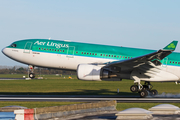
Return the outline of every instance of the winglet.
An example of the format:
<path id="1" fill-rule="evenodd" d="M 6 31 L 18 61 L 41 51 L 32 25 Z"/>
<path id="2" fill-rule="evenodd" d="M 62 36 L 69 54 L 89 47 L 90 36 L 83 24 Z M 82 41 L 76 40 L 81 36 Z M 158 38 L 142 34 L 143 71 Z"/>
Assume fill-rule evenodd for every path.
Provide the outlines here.
<path id="1" fill-rule="evenodd" d="M 178 41 L 172 41 L 171 43 L 164 48 L 163 49 L 163 50 L 174 51 L 177 45 Z"/>

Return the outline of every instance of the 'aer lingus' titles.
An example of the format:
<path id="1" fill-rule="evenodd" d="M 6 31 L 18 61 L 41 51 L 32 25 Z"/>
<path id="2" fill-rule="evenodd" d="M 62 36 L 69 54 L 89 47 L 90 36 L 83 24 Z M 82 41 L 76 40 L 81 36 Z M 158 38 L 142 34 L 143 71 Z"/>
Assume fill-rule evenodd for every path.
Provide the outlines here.
<path id="1" fill-rule="evenodd" d="M 33 44 L 35 45 L 39 45 L 44 46 L 44 45 L 52 47 L 60 48 L 63 47 L 68 48 L 70 46 L 67 44 L 63 44 L 51 42 L 41 42 L 37 41 Z"/>

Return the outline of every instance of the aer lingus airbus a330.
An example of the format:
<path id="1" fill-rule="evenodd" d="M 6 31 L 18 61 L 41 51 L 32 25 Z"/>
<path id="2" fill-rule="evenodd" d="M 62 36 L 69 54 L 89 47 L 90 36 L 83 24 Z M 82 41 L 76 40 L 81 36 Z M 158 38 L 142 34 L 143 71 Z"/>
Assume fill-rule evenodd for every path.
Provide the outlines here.
<path id="1" fill-rule="evenodd" d="M 93 44 L 73 42 L 69 41 L 52 40 L 44 39 L 30 39 L 24 40 L 17 41 L 6 47 L 2 51 L 5 55 L 14 60 L 28 65 L 31 72 L 29 75 L 30 79 L 35 77 L 33 70 L 35 66 L 40 67 L 52 68 L 61 69 L 76 70 L 78 79 L 83 80 L 93 80 L 97 81 L 106 80 L 114 80 L 129 79 L 134 80 L 134 84 L 129 88 L 133 92 L 139 92 L 141 97 L 145 97 L 149 94 L 154 95 L 158 94 L 157 90 L 152 89 L 151 81 L 164 82 L 168 81 L 169 82 L 176 82 L 180 81 L 180 53 L 173 52 L 175 49 L 178 41 L 173 41 L 165 47 L 157 51 L 153 50 L 142 49 L 104 45 Z M 144 85 L 141 85 L 140 81 L 145 81 Z"/>

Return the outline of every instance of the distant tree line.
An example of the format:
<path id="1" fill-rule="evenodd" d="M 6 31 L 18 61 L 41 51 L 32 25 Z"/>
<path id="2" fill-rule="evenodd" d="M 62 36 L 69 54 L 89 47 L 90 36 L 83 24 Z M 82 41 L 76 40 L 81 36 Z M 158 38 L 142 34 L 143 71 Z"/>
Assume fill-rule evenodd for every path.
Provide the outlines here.
<path id="1" fill-rule="evenodd" d="M 28 74 L 28 67 L 16 66 L 10 67 L 12 66 L 0 66 L 0 74 Z M 71 71 L 63 70 L 53 69 L 45 68 L 35 67 L 34 71 L 36 75 L 37 74 L 55 74 L 70 75 L 76 75 L 76 72 L 75 71 Z"/>

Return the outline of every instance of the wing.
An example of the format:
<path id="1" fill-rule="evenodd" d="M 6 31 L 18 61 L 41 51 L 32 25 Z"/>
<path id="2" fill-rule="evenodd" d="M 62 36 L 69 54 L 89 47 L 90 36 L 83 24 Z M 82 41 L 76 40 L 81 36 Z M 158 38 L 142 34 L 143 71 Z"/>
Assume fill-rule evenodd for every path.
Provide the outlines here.
<path id="1" fill-rule="evenodd" d="M 108 64 L 104 67 L 107 68 L 111 68 L 112 71 L 114 71 L 114 66 L 118 67 L 119 65 L 119 67 L 122 66 L 127 66 L 128 68 L 128 66 L 132 68 L 135 68 L 143 64 L 149 63 L 147 62 L 150 61 L 154 63 L 156 65 L 162 64 L 158 61 L 163 59 L 174 51 L 177 45 L 178 41 L 172 41 L 172 42 L 162 49 L 161 49 L 156 52 L 155 52 L 141 56 L 134 58 L 126 60 L 117 61 L 109 63 L 106 63 Z"/>

